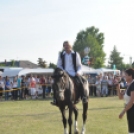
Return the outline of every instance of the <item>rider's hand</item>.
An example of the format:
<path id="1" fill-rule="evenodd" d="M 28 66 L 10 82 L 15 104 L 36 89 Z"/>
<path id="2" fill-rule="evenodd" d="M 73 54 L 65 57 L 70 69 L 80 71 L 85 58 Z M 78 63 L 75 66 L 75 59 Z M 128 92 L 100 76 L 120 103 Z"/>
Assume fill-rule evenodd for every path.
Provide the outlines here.
<path id="1" fill-rule="evenodd" d="M 80 76 L 80 74 L 76 73 L 76 76 Z"/>

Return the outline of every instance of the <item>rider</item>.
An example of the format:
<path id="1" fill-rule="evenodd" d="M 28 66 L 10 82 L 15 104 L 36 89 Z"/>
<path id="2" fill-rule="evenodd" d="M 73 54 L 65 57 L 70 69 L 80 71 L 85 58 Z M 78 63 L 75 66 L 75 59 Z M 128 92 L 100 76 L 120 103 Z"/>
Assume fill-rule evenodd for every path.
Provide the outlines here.
<path id="1" fill-rule="evenodd" d="M 77 82 L 75 83 L 79 83 L 82 89 L 82 99 L 83 103 L 86 103 L 88 100 L 88 94 L 84 94 L 84 89 L 83 82 L 82 73 L 83 75 L 82 68 L 81 59 L 79 53 L 76 52 L 72 50 L 72 47 L 68 41 L 64 41 L 63 44 L 64 51 L 60 54 L 58 58 L 57 67 L 62 69 L 68 73 L 71 78 Z M 54 98 L 52 103 L 51 101 L 51 104 L 56 105 L 57 105 L 55 93 L 54 94 Z"/>

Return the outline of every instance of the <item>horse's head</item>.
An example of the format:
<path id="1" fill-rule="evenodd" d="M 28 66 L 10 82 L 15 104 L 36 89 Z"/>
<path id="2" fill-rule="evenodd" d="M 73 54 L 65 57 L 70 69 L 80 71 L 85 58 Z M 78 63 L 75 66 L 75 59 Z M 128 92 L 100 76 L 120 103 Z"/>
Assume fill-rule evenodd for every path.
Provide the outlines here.
<path id="1" fill-rule="evenodd" d="M 58 68 L 56 68 L 52 76 L 51 76 L 54 80 L 53 86 L 53 90 L 55 90 L 56 94 L 57 100 L 62 101 L 64 101 L 65 97 L 64 94 L 66 87 L 66 79 L 67 75 L 66 74 L 62 69 Z"/>

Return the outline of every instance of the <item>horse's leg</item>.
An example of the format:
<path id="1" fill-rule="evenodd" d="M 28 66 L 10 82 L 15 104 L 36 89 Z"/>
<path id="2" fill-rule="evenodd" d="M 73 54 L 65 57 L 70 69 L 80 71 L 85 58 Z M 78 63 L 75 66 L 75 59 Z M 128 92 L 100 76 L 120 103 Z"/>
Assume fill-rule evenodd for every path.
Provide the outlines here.
<path id="1" fill-rule="evenodd" d="M 62 118 L 64 129 L 64 134 L 68 134 L 67 123 L 67 121 L 65 115 L 65 108 L 60 108 L 60 110 L 62 114 Z"/>
<path id="2" fill-rule="evenodd" d="M 78 125 L 77 118 L 78 120 L 78 110 L 74 104 L 74 111 L 75 117 L 74 130 L 74 134 L 79 134 Z"/>
<path id="3" fill-rule="evenodd" d="M 72 134 L 72 117 L 73 109 L 73 105 L 71 103 L 69 106 L 69 116 L 68 120 L 69 126 L 69 134 Z"/>
<path id="4" fill-rule="evenodd" d="M 85 126 L 87 118 L 87 114 L 88 106 L 88 101 L 87 103 L 83 103 L 83 116 L 82 114 L 83 118 L 83 125 L 81 134 L 85 134 Z"/>

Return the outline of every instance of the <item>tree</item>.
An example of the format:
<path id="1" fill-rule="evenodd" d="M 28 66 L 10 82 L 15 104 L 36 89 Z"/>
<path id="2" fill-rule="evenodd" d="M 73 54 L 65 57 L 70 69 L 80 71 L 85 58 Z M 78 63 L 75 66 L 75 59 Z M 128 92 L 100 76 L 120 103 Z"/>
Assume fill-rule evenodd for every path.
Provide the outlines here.
<path id="1" fill-rule="evenodd" d="M 15 60 L 11 60 L 11 66 L 15 66 Z"/>
<path id="2" fill-rule="evenodd" d="M 104 66 L 105 58 L 106 55 L 103 50 L 104 35 L 103 33 L 99 33 L 99 29 L 98 29 L 93 26 L 89 28 L 88 28 L 84 31 L 85 30 L 80 31 L 77 35 L 76 40 L 73 47 L 74 50 L 79 52 L 81 56 L 82 60 L 85 55 L 84 56 L 84 51 L 83 51 L 85 47 L 89 47 L 90 49 L 90 51 L 88 55 L 90 58 L 90 65 L 94 67 L 95 68 L 99 68 Z"/>
<path id="3" fill-rule="evenodd" d="M 49 67 L 50 68 L 56 69 L 54 68 L 58 67 L 53 63 L 50 62 Z"/>
<path id="4" fill-rule="evenodd" d="M 122 69 L 126 66 L 125 65 L 123 62 L 123 57 L 120 56 L 120 52 L 117 51 L 116 46 L 114 46 L 113 51 L 111 51 L 110 57 L 108 63 L 109 63 L 111 68 L 113 68 L 114 64 L 115 65 L 117 69 Z"/>
<path id="5" fill-rule="evenodd" d="M 44 60 L 42 59 L 44 58 L 38 58 L 38 65 L 43 68 L 46 68 L 47 66 L 47 62 Z"/>

